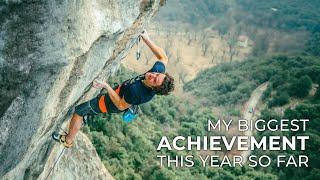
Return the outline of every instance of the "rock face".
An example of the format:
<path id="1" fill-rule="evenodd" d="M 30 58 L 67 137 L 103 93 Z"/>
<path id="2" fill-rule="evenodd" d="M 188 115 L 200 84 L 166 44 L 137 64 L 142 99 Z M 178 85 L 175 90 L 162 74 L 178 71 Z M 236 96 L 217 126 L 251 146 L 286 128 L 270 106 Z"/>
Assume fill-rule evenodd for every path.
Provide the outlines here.
<path id="1" fill-rule="evenodd" d="M 62 146 L 58 146 L 54 147 L 48 159 L 48 162 L 45 167 L 43 173 L 39 177 L 39 179 L 54 179 L 60 180 L 65 179 L 87 179 L 85 180 L 94 179 L 108 179 L 112 180 L 113 178 L 108 172 L 102 163 L 90 141 L 83 133 L 79 133 L 77 140 L 71 149 L 65 149 L 64 151 Z M 61 153 L 63 154 L 60 159 L 57 159 Z M 56 161 L 57 161 L 56 166 L 52 168 Z"/>
<path id="2" fill-rule="evenodd" d="M 117 69 L 119 62 L 126 54 L 127 50 L 131 48 L 143 26 L 164 2 L 159 0 L 44 0 L 7 0 L 0 3 L 0 125 L 0 179 L 30 179 L 45 178 L 44 173 L 48 171 L 57 155 L 58 151 L 51 139 L 51 133 L 69 119 L 75 105 L 81 101 L 91 98 L 95 92 L 89 87 L 94 78 L 106 79 Z M 66 162 L 58 165 L 62 169 L 67 169 L 68 177 L 76 179 L 87 179 L 91 177 L 102 179 L 107 179 L 107 171 L 96 171 L 97 175 L 88 176 L 104 165 L 84 159 L 80 152 L 89 151 L 94 151 L 90 143 L 84 143 L 84 136 L 79 136 L 76 144 L 87 144 L 77 147 L 79 154 L 75 152 L 66 152 L 67 156 L 72 156 L 73 166 Z M 65 170 L 56 170 L 52 178 L 60 179 Z M 96 152 L 91 154 L 97 158 Z M 77 163 L 82 165 L 77 167 Z"/>

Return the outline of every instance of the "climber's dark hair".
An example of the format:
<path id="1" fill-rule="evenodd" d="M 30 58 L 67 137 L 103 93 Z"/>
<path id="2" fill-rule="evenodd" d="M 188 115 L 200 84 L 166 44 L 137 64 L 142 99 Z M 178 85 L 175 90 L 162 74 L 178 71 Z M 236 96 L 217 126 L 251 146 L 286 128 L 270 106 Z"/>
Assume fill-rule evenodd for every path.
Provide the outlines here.
<path id="1" fill-rule="evenodd" d="M 165 77 L 161 85 L 153 88 L 153 90 L 154 90 L 156 94 L 161 95 L 167 95 L 174 90 L 174 78 L 170 75 L 167 73 L 165 73 Z"/>

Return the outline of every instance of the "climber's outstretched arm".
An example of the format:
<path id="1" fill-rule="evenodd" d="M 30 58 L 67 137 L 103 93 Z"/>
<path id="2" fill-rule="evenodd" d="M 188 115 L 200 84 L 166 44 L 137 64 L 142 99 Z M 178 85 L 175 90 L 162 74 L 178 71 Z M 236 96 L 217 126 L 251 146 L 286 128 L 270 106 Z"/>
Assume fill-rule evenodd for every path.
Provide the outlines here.
<path id="1" fill-rule="evenodd" d="M 125 98 L 121 98 L 108 83 L 97 80 L 94 80 L 93 85 L 93 87 L 98 88 L 105 88 L 107 91 L 110 98 L 113 103 L 118 109 L 122 111 L 130 107 L 131 105 L 127 103 L 124 99 Z"/>
<path id="2" fill-rule="evenodd" d="M 168 61 L 168 58 L 165 53 L 163 49 L 158 46 L 152 41 L 150 39 L 146 30 L 142 30 L 144 31 L 139 35 L 141 36 L 143 40 L 146 44 L 151 50 L 156 57 L 161 61 L 166 65 Z"/>

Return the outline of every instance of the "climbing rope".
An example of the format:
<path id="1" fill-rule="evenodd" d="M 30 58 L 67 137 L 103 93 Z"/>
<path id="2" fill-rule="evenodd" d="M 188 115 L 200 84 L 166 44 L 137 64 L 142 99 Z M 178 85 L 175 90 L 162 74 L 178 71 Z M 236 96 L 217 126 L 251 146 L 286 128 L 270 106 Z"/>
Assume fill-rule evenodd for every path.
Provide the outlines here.
<path id="1" fill-rule="evenodd" d="M 46 176 L 45 180 L 47 180 L 49 176 L 51 173 L 51 171 L 52 173 L 56 165 L 62 156 L 66 148 L 65 146 L 59 155 L 58 158 L 55 162 L 53 166 L 51 168 L 47 176 Z"/>
<path id="2" fill-rule="evenodd" d="M 46 180 L 47 180 L 49 176 L 51 173 L 51 171 L 52 173 L 56 165 L 64 153 L 64 152 L 66 148 L 65 146 L 59 155 L 53 166 L 51 168 L 48 174 L 45 179 Z M 60 131 L 61 130 L 67 135 L 68 134 L 64 129 L 60 127 Z"/>

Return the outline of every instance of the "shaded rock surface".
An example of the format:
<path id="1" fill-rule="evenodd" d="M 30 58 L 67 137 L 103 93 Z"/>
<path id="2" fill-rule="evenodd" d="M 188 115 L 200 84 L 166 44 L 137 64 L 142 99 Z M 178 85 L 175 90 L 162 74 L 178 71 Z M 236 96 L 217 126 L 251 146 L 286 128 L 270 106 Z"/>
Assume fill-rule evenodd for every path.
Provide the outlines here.
<path id="1" fill-rule="evenodd" d="M 96 92 L 91 88 L 90 84 L 97 76 L 105 80 L 116 71 L 120 61 L 135 42 L 138 34 L 149 19 L 157 10 L 163 1 L 157 0 L 66 0 L 7 0 L 0 3 L 0 129 L 0 179 L 36 179 L 45 175 L 43 175 L 53 163 L 58 151 L 51 139 L 51 133 L 69 119 L 75 105 L 93 96 Z M 103 166 L 90 159 L 85 159 L 81 155 L 96 156 L 92 159 L 98 158 L 95 153 L 89 155 L 84 151 L 94 151 L 90 142 L 85 145 L 77 146 L 77 149 L 65 154 L 72 157 L 73 165 L 69 165 L 68 161 L 61 159 L 60 169 L 68 169 L 68 177 L 75 179 L 106 179 L 108 173 L 88 176 L 89 170 L 99 169 Z M 63 170 L 58 170 L 51 177 L 55 179 L 60 179 Z M 77 144 L 83 144 L 85 139 L 82 135 L 78 137 Z M 83 164 L 77 167 L 76 164 Z"/>

